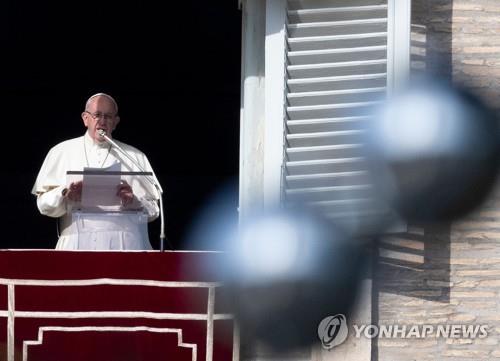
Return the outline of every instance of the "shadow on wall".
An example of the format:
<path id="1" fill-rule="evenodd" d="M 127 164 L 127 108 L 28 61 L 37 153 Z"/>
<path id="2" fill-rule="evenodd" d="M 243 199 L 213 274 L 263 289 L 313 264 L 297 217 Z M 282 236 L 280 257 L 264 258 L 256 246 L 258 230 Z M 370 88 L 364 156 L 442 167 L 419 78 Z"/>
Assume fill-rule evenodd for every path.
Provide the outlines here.
<path id="1" fill-rule="evenodd" d="M 381 292 L 391 294 L 447 304 L 450 300 L 450 224 L 428 225 L 409 225 L 407 232 L 387 235 L 375 243 L 373 264 L 374 268 L 374 273 L 372 299 L 372 324 L 379 324 L 379 300 Z M 452 80 L 452 14 L 453 0 L 413 0 L 412 4 L 411 39 L 411 77 L 418 77 L 424 74 L 436 74 L 445 79 Z M 377 338 L 372 338 L 372 361 L 378 361 L 378 343 Z"/>
<path id="2" fill-rule="evenodd" d="M 375 257 L 375 290 L 377 294 L 381 292 L 397 294 L 404 296 L 421 298 L 427 300 L 445 303 L 449 303 L 450 281 L 450 226 L 444 224 L 429 226 L 409 226 L 409 231 L 405 233 L 390 234 L 377 242 Z"/>
<path id="3" fill-rule="evenodd" d="M 411 34 L 411 52 L 410 56 L 411 64 L 411 73 L 412 77 L 424 74 L 436 74 L 443 78 L 451 80 L 452 76 L 452 14 L 453 0 L 413 0 L 412 5 Z"/>
<path id="4" fill-rule="evenodd" d="M 449 286 L 443 286 L 449 284 L 450 236 L 450 225 L 422 226 L 415 226 L 409 225 L 407 233 L 392 234 L 379 242 L 375 256 L 375 264 L 377 268 L 377 276 L 376 289 L 380 292 L 388 292 L 442 302 L 449 302 Z M 451 63 L 451 26 L 453 0 L 414 0 L 412 4 L 411 63 L 413 77 L 423 73 L 437 74 L 442 78 L 451 79 L 452 70 Z"/>
<path id="5" fill-rule="evenodd" d="M 446 304 L 450 303 L 450 224 L 418 226 L 408 225 L 408 232 L 388 235 L 374 243 L 372 309 L 372 324 L 378 324 L 380 316 L 380 294 L 384 293 Z M 372 338 L 372 361 L 378 361 L 378 338 Z M 394 322 L 406 322 L 398 320 L 396 315 Z"/>

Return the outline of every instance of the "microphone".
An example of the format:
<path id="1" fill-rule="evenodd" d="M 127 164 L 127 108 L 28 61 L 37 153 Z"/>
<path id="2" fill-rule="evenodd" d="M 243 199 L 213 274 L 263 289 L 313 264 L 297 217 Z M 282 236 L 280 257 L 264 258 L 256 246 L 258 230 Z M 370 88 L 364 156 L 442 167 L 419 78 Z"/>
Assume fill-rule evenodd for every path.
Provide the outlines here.
<path id="1" fill-rule="evenodd" d="M 163 197 L 163 190 L 153 170 L 151 168 L 152 175 L 152 179 L 148 176 L 145 177 L 157 190 L 159 194 L 160 212 L 161 227 L 160 236 L 160 251 L 163 252 L 164 250 L 164 246 L 165 234 L 164 230 L 165 226 L 164 224 Z M 106 135 L 106 131 L 102 129 L 98 129 L 98 134 L 105 139 L 105 141 L 117 150 L 124 156 L 142 172 L 147 172 L 144 168 L 139 165 L 129 154 L 122 149 L 119 145 Z"/>
<path id="2" fill-rule="evenodd" d="M 106 131 L 103 129 L 98 129 L 97 131 L 101 137 L 104 137 L 106 135 Z"/>

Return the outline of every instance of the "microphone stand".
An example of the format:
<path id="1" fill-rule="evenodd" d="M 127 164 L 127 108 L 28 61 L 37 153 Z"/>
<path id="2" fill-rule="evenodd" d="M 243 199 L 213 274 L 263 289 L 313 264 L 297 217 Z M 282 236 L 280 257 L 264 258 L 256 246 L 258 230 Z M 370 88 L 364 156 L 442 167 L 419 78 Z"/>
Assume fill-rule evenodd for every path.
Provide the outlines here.
<path id="1" fill-rule="evenodd" d="M 159 194 L 160 216 L 161 223 L 160 240 L 160 251 L 164 252 L 165 231 L 163 206 L 163 190 L 153 170 L 151 168 L 153 179 L 147 176 L 146 178 L 157 190 Z M 142 172 L 146 172 L 134 159 L 117 144 L 112 139 L 107 136 L 104 130 L 99 130 L 99 135 L 105 139 L 108 143 L 116 149 L 138 168 Z"/>

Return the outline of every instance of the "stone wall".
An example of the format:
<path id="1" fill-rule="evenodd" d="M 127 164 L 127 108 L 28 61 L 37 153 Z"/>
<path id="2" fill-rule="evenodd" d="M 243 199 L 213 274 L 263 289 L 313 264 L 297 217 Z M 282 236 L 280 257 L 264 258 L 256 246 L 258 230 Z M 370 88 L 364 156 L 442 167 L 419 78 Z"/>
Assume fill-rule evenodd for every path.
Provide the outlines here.
<path id="1" fill-rule="evenodd" d="M 479 0 L 473 1 L 455 0 L 453 4 L 452 33 L 452 53 L 453 79 L 458 84 L 464 85 L 478 93 L 486 102 L 500 110 L 500 2 L 496 0 Z"/>
<path id="2" fill-rule="evenodd" d="M 374 279 L 373 320 L 380 325 L 398 324 L 403 325 L 488 325 L 488 336 L 484 338 L 437 337 L 407 338 L 373 338 L 372 343 L 372 361 L 454 360 L 471 361 L 500 359 L 500 192 L 498 188 L 476 212 L 452 224 L 426 225 L 410 225 L 407 233 L 391 235 L 380 242 L 377 269 Z M 452 80 L 456 84 L 467 87 L 479 95 L 490 105 L 500 111 L 500 2 L 496 0 L 413 0 L 412 31 L 412 59 L 413 75 L 423 72 L 437 74 Z"/>

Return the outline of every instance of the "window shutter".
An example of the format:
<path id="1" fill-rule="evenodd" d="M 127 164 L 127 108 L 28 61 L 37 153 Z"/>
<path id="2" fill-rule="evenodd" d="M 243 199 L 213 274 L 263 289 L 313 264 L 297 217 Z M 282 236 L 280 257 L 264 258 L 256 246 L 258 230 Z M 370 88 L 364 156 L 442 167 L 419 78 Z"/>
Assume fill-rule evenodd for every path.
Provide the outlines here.
<path id="1" fill-rule="evenodd" d="M 357 227 L 360 219 L 378 214 L 381 208 L 375 204 L 364 152 L 363 140 L 364 124 L 370 120 L 372 108 L 385 99 L 387 93 L 388 71 L 388 0 L 287 0 L 286 40 L 285 133 L 282 196 L 286 205 L 291 206 L 297 201 L 303 201 L 346 227 Z"/>

